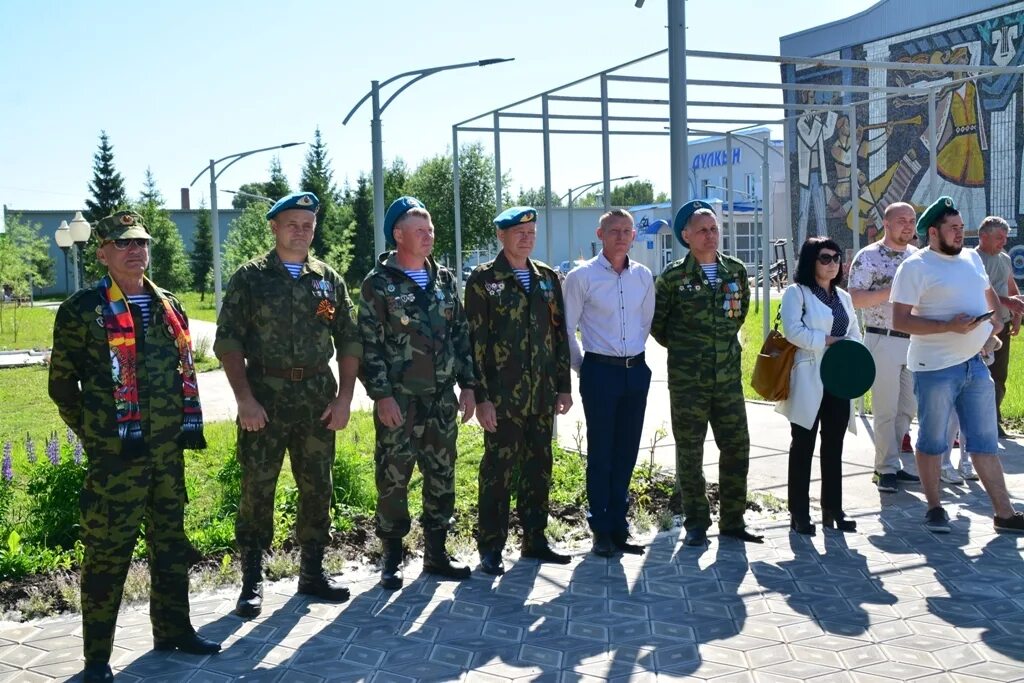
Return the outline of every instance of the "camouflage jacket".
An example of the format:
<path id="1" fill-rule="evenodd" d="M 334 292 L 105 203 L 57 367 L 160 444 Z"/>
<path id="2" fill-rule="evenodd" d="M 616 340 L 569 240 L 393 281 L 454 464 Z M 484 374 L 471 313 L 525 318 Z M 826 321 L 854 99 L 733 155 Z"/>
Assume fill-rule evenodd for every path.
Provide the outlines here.
<path id="1" fill-rule="evenodd" d="M 477 402 L 492 401 L 500 415 L 553 414 L 557 393 L 571 393 L 569 348 L 566 334 L 561 286 L 557 274 L 545 264 L 531 260 L 527 261 L 531 282 L 530 293 L 523 290 L 502 250 L 494 260 L 477 268 L 470 276 L 466 284 L 465 305 L 472 341 L 478 381 L 476 396 Z"/>
<path id="2" fill-rule="evenodd" d="M 416 284 L 397 263 L 394 251 L 378 256 L 378 263 L 363 281 L 358 319 L 363 348 L 363 361 L 359 375 L 369 397 L 375 400 L 398 394 L 419 395 L 430 394 L 458 383 L 461 387 L 474 389 L 476 384 L 469 333 L 455 278 L 452 272 L 428 258 L 426 265 L 430 281 L 425 290 Z"/>
<path id="3" fill-rule="evenodd" d="M 120 455 L 121 441 L 117 433 L 113 373 L 107 333 L 102 318 L 102 294 L 95 286 L 77 291 L 59 307 L 55 318 L 48 389 L 62 419 L 79 437 L 90 458 Z M 150 320 L 144 335 L 141 308 L 129 303 L 136 333 L 138 393 L 145 440 L 150 448 L 169 445 L 175 447 L 181 431 L 183 410 L 181 376 L 178 371 L 179 353 L 161 305 L 154 299 L 150 307 Z M 169 299 L 187 325 L 187 319 L 178 301 L 162 288 L 160 294 Z"/>
<path id="4" fill-rule="evenodd" d="M 689 253 L 684 259 L 673 262 L 658 277 L 655 288 L 655 310 L 651 331 L 656 341 L 667 348 L 671 383 L 674 373 L 691 379 L 709 375 L 738 374 L 741 348 L 738 336 L 749 307 L 750 293 L 745 265 L 737 259 L 717 253 L 719 284 L 712 287 L 697 261 Z"/>
<path id="5" fill-rule="evenodd" d="M 230 279 L 219 315 L 214 351 L 218 358 L 229 352 L 241 352 L 251 366 L 258 365 L 278 369 L 325 366 L 333 355 L 361 357 L 362 349 L 353 315 L 354 307 L 341 276 L 328 265 L 312 257 L 307 259 L 298 278 L 293 278 L 283 265 L 276 251 L 272 251 L 241 266 Z"/>

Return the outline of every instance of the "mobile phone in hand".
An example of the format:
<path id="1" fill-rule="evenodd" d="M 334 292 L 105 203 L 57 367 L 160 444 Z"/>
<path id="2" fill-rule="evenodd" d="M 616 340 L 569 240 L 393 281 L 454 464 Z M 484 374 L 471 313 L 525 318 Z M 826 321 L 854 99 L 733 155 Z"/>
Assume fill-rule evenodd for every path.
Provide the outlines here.
<path id="1" fill-rule="evenodd" d="M 994 315 L 995 311 L 993 309 L 975 317 L 973 321 L 974 323 L 978 323 L 988 319 Z"/>

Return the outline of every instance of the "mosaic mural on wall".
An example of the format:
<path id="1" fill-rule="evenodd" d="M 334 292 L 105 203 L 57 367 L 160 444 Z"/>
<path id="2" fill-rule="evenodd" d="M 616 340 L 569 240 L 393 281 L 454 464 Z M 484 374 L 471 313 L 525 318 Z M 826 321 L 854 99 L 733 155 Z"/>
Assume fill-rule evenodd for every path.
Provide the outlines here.
<path id="1" fill-rule="evenodd" d="M 786 102 L 813 106 L 827 105 L 848 106 L 857 102 L 855 131 L 846 111 L 798 111 L 787 129 L 793 234 L 798 245 L 808 236 L 828 235 L 846 247 L 852 247 L 856 208 L 860 216 L 859 245 L 878 238 L 885 207 L 894 202 L 909 202 L 920 210 L 941 194 L 954 197 L 968 227 L 976 227 L 987 214 L 1003 215 L 1015 228 L 1024 217 L 1024 97 L 1021 74 L 1000 75 L 961 83 L 972 65 L 1018 66 L 1024 63 L 1024 11 L 1016 4 L 909 33 L 839 50 L 821 57 L 926 64 L 950 64 L 964 69 L 950 72 L 920 72 L 898 69 L 853 69 L 813 66 L 783 66 L 783 82 L 826 85 L 884 86 L 914 89 L 900 94 L 834 92 L 826 90 L 786 91 Z M 927 90 L 936 87 L 936 178 L 933 188 L 929 173 L 930 157 Z M 853 198 L 851 175 L 855 167 L 858 179 L 857 198 Z"/>

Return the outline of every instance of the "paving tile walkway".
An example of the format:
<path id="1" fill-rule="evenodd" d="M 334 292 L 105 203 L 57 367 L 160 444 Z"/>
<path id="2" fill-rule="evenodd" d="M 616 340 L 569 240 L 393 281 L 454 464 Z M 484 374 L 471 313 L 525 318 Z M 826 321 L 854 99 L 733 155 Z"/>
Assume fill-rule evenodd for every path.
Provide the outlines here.
<path id="1" fill-rule="evenodd" d="M 785 517 L 747 517 L 768 536 L 761 547 L 714 536 L 705 550 L 682 547 L 678 529 L 644 539 L 651 544 L 644 557 L 598 558 L 577 547 L 572 565 L 552 566 L 509 558 L 510 571 L 498 580 L 476 572 L 464 583 L 443 582 L 420 574 L 417 562 L 406 567 L 408 586 L 395 594 L 379 590 L 373 568 L 357 567 L 347 573 L 354 597 L 343 605 L 316 603 L 294 594 L 295 580 L 269 584 L 264 616 L 247 622 L 233 616 L 234 590 L 192 596 L 193 621 L 204 635 L 225 640 L 225 651 L 213 658 L 153 652 L 147 606 L 128 606 L 119 618 L 113 663 L 120 681 L 215 682 L 219 681 L 598 681 L 602 680 L 831 681 L 1009 682 L 1024 679 L 1024 539 L 993 534 L 989 502 L 977 483 L 943 490 L 954 531 L 946 536 L 931 535 L 921 525 L 924 508 L 919 489 L 879 495 L 871 484 L 870 420 L 861 420 L 857 437 L 849 434 L 844 455 L 845 508 L 858 520 L 857 534 L 820 531 L 814 539 L 790 534 Z M 81 669 L 81 623 L 74 615 L 22 624 L 0 623 L 0 682 L 66 680 Z M 752 441 L 750 488 L 784 498 L 789 425 L 767 405 L 747 403 Z M 670 417 L 664 378 L 664 353 L 655 346 L 647 349 L 655 375 L 645 428 L 645 444 Z M 1011 492 L 1024 493 L 1024 446 L 1004 440 L 1003 459 Z M 670 468 L 674 449 L 670 434 L 640 456 Z M 709 439 L 705 461 L 708 480 L 717 480 L 717 451 Z M 572 446 L 572 414 L 559 431 L 563 446 Z M 205 373 L 204 400 L 215 395 L 216 374 Z"/>

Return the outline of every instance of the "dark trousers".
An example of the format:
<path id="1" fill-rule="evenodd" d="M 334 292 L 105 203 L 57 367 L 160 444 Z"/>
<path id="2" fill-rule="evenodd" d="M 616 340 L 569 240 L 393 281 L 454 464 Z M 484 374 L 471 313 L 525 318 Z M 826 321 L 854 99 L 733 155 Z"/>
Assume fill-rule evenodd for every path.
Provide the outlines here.
<path id="1" fill-rule="evenodd" d="M 1001 405 L 1006 392 L 1006 383 L 1008 375 L 1008 367 L 1010 356 L 1010 346 L 1012 337 L 1010 335 L 1010 325 L 1008 321 L 998 336 L 1002 344 L 1001 349 L 995 352 L 990 370 L 995 386 L 997 417 L 1000 425 L 1002 424 Z"/>
<path id="2" fill-rule="evenodd" d="M 551 485 L 553 414 L 542 415 L 499 415 L 496 432 L 484 432 L 485 448 L 479 471 L 478 516 L 478 548 L 481 553 L 504 549 L 508 536 L 510 501 L 514 474 L 518 469 L 518 484 L 516 492 L 516 507 L 522 527 L 524 540 L 544 531 L 548 523 L 549 495 Z"/>
<path id="3" fill-rule="evenodd" d="M 602 363 L 585 356 L 580 371 L 579 388 L 587 423 L 587 490 L 589 509 L 589 523 L 593 531 L 600 533 L 621 534 L 629 532 L 626 517 L 629 485 L 637 458 L 651 377 L 651 371 L 644 361 L 630 368 Z"/>
<path id="4" fill-rule="evenodd" d="M 814 423 L 809 430 L 791 422 L 792 438 L 789 457 L 788 482 L 788 508 L 792 516 L 799 520 L 809 519 L 809 492 L 811 465 L 819 424 L 821 433 L 820 463 L 821 477 L 820 503 L 823 510 L 838 511 L 842 509 L 842 485 L 841 462 L 844 439 L 850 415 L 850 400 L 836 397 L 825 391 Z"/>

